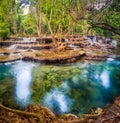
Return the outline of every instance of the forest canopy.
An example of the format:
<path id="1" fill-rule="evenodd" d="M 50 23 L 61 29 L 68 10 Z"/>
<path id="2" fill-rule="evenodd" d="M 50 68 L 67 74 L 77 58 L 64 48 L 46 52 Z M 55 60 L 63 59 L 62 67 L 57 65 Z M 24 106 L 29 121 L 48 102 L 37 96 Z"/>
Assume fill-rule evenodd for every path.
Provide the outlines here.
<path id="1" fill-rule="evenodd" d="M 118 0 L 74 0 L 76 1 L 70 0 L 24 0 L 26 1 L 20 0 L 18 1 L 14 0 L 0 0 L 0 35 L 1 39 L 6 39 L 9 35 L 22 36 L 36 35 L 40 36 L 43 34 L 59 35 L 62 34 L 76 34 L 93 35 L 114 36 L 120 35 L 120 1 Z M 26 6 L 28 9 L 28 13 L 24 14 L 24 13 Z"/>

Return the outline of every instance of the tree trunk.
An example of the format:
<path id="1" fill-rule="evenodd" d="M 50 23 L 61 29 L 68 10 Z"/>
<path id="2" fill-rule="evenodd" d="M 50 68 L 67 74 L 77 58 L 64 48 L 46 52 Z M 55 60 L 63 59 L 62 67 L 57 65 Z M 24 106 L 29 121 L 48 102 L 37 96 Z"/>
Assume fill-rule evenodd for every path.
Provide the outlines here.
<path id="1" fill-rule="evenodd" d="M 55 35 L 54 37 L 53 31 L 51 25 L 52 16 L 53 12 L 54 2 L 54 0 L 52 0 L 51 9 L 50 14 L 50 18 L 48 20 L 48 27 L 51 34 L 52 40 L 54 44 L 56 44 Z"/>
<path id="2" fill-rule="evenodd" d="M 41 37 L 42 33 L 42 27 L 40 26 L 41 27 L 37 27 L 38 36 Z"/>

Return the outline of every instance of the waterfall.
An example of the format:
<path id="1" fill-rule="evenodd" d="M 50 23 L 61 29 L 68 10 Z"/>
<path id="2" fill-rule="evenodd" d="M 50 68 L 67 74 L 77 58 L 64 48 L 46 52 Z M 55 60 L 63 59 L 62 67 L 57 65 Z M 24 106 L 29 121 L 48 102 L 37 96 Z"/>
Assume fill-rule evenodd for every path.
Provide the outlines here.
<path id="1" fill-rule="evenodd" d="M 12 53 L 10 53 L 9 57 L 10 61 L 13 57 L 15 55 Z"/>
<path id="2" fill-rule="evenodd" d="M 116 48 L 118 44 L 117 40 L 112 40 L 111 45 L 115 47 Z"/>
<path id="3" fill-rule="evenodd" d="M 23 42 L 29 42 L 30 40 L 30 38 L 23 38 Z"/>
<path id="4" fill-rule="evenodd" d="M 34 38 L 33 36 L 31 39 L 32 42 L 35 42 L 36 40 L 35 36 Z"/>
<path id="5" fill-rule="evenodd" d="M 4 54 L 2 53 L 0 53 L 0 56 L 4 56 Z"/>
<path id="6" fill-rule="evenodd" d="M 70 42 L 69 41 L 66 37 L 64 41 L 66 42 Z"/>
<path id="7" fill-rule="evenodd" d="M 15 49 L 18 47 L 16 46 L 18 45 L 14 44 L 10 46 L 6 48 L 6 49 L 10 50 Z"/>
<path id="8" fill-rule="evenodd" d="M 22 60 L 22 56 L 20 52 L 18 55 L 20 59 L 21 60 Z"/>

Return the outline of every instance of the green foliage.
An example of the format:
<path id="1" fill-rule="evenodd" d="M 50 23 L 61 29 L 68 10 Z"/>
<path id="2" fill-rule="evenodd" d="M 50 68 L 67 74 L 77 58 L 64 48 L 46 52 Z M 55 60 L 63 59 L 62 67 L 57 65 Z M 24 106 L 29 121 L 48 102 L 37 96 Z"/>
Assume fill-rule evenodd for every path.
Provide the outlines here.
<path id="1" fill-rule="evenodd" d="M 37 52 L 34 54 L 38 57 L 42 56 L 42 53 L 41 52 Z"/>
<path id="2" fill-rule="evenodd" d="M 30 35 L 42 33 L 46 34 L 51 33 L 51 32 L 55 34 L 60 33 L 71 33 L 75 34 L 78 33 L 82 34 L 101 35 L 107 36 L 111 35 L 120 34 L 120 26 L 119 28 L 120 22 L 120 4 L 119 0 L 113 0 L 113 2 L 104 8 L 103 8 L 99 10 L 95 10 L 95 8 L 91 6 L 97 0 L 92 0 L 85 1 L 77 0 L 73 1 L 69 0 L 30 0 L 30 10 L 28 14 L 27 15 L 23 15 L 23 10 L 21 6 L 20 7 L 19 2 L 15 2 L 15 0 L 1 0 L 0 3 L 0 22 L 2 25 L 0 28 L 0 36 L 1 38 L 6 39 L 9 34 L 21 34 Z M 110 25 L 112 27 L 114 27 L 113 30 L 108 27 L 106 29 L 106 25 L 99 26 L 95 26 L 96 23 L 106 23 Z M 4 31 L 3 29 L 4 26 Z"/>
<path id="3" fill-rule="evenodd" d="M 110 8 L 110 9 L 120 13 L 120 1 L 118 0 L 113 0 L 113 2 Z"/>
<path id="4" fill-rule="evenodd" d="M 113 0 L 113 1 L 109 6 L 105 6 L 107 7 L 98 11 L 94 11 L 93 14 L 90 15 L 89 18 L 90 16 L 90 21 L 88 19 L 88 23 L 89 21 L 92 28 L 93 29 L 94 29 L 96 34 L 99 35 L 103 35 L 107 37 L 111 36 L 120 35 L 120 20 L 119 22 L 120 18 L 120 10 L 119 8 L 120 4 L 119 0 Z"/>
<path id="5" fill-rule="evenodd" d="M 6 23 L 0 23 L 0 38 L 4 40 L 7 39 L 10 33 L 8 26 L 8 24 Z"/>
<path id="6" fill-rule="evenodd" d="M 0 38 L 4 40 L 7 38 L 12 31 L 13 26 L 14 24 L 13 25 L 14 21 L 13 23 L 14 17 L 14 12 L 15 0 L 1 0 L 0 3 Z"/>
<path id="7" fill-rule="evenodd" d="M 26 34 L 36 34 L 37 32 L 35 25 L 35 18 L 30 14 L 26 14 L 28 15 L 24 15 L 22 19 L 22 23 L 21 21 L 23 29 L 24 30 Z"/>

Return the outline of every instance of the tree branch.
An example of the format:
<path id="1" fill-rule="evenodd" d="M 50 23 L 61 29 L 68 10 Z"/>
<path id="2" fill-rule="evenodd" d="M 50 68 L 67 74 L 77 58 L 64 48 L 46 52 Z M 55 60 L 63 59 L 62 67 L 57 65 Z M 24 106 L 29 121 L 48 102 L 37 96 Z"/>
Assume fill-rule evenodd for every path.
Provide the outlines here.
<path id="1" fill-rule="evenodd" d="M 114 27 L 111 25 L 107 23 L 98 23 L 100 22 L 96 23 L 92 22 L 91 26 L 94 27 L 100 28 L 106 30 L 107 30 L 116 34 L 120 35 L 120 28 L 116 27 Z"/>

